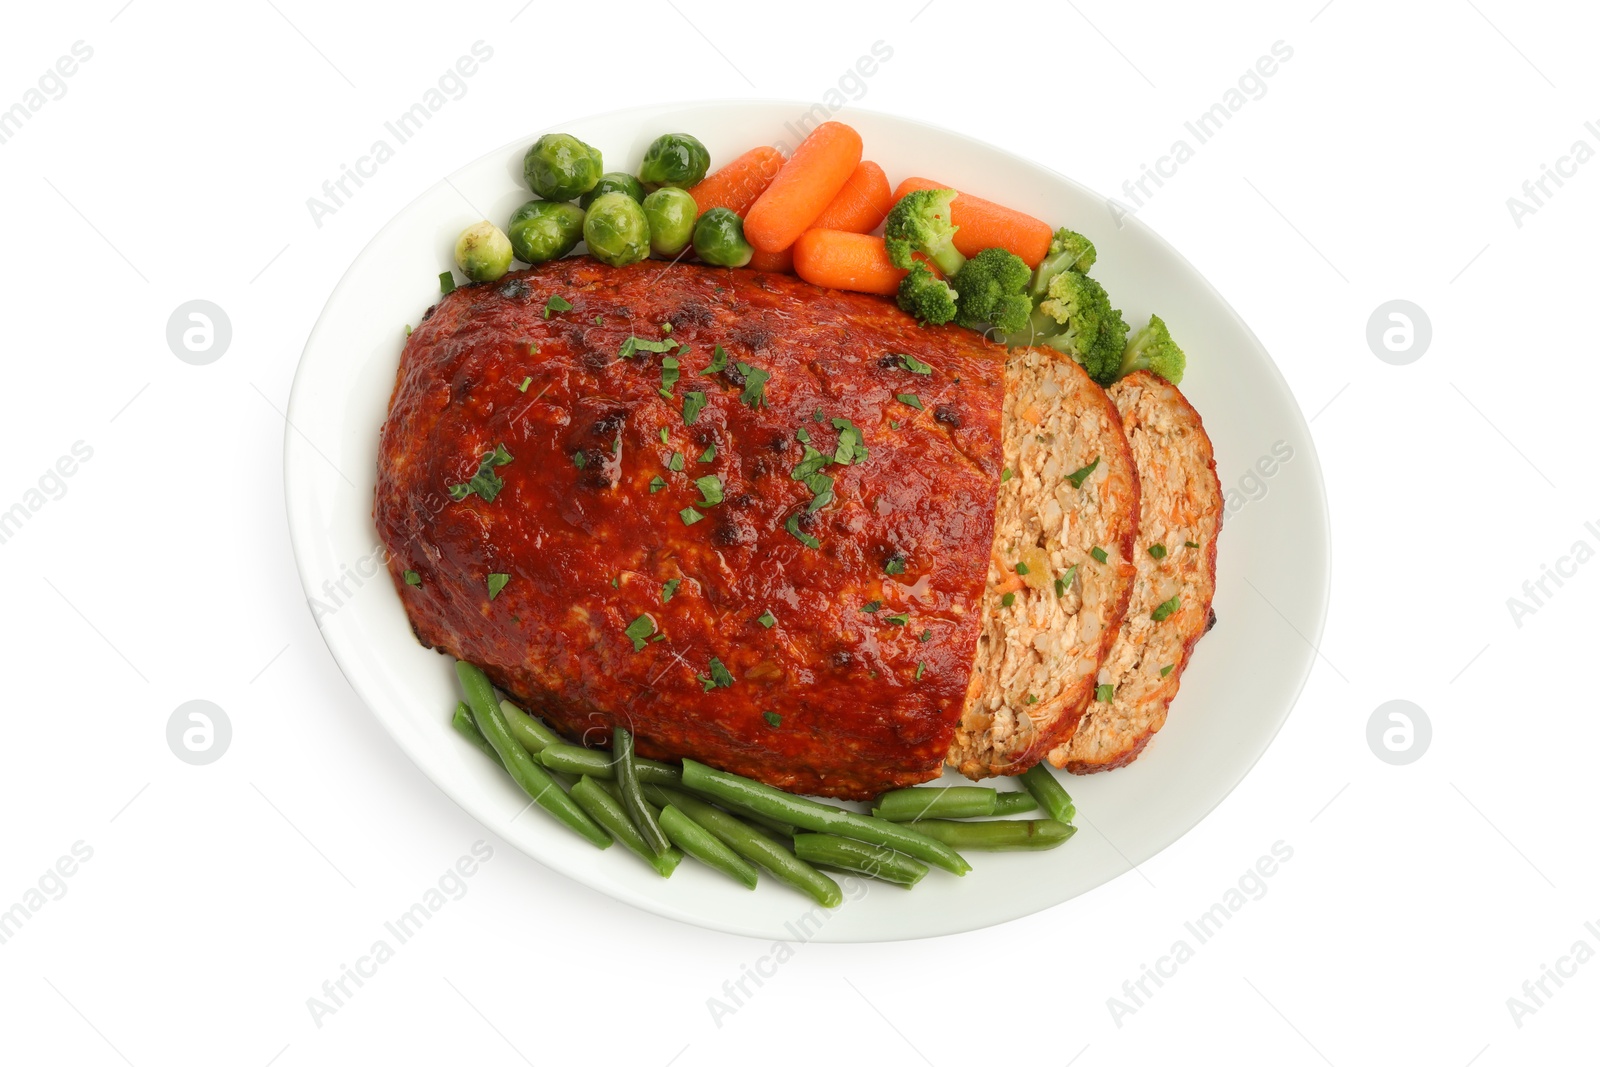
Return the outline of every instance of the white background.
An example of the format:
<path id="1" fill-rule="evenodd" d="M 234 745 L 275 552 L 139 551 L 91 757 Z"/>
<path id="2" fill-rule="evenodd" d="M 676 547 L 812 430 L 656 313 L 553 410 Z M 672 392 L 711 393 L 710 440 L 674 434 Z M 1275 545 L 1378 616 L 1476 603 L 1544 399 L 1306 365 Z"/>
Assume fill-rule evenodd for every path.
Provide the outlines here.
<path id="1" fill-rule="evenodd" d="M 667 1062 L 1146 1063 L 1169 1059 L 1288 1064 L 1592 1062 L 1600 960 L 1586 964 L 1518 1020 L 1506 1004 L 1581 939 L 1600 951 L 1600 867 L 1592 851 L 1595 597 L 1600 564 L 1587 562 L 1518 621 L 1506 603 L 1581 540 L 1600 548 L 1593 450 L 1595 231 L 1600 162 L 1582 166 L 1517 225 L 1505 202 L 1582 139 L 1600 150 L 1592 19 L 1576 5 L 1348 0 L 1212 5 L 808 4 L 794 10 L 685 0 L 650 5 L 388 4 L 357 12 L 296 0 L 218 5 L 113 1 L 16 9 L 0 42 L 0 109 L 18 101 L 79 40 L 94 53 L 0 150 L 7 352 L 0 511 L 21 501 L 78 441 L 94 452 L 0 548 L 11 693 L 1 767 L 0 910 L 18 902 L 77 841 L 94 853 L 0 950 L 0 1056 L 9 1062 L 176 1064 Z M 1294 55 L 1138 212 L 1218 286 L 1273 353 L 1311 422 L 1329 485 L 1335 548 L 1334 597 L 1315 672 L 1286 728 L 1248 779 L 1191 834 L 1153 860 L 1085 897 L 1000 928 L 926 942 L 863 946 L 801 945 L 738 1011 L 715 1020 L 706 1003 L 773 946 L 667 922 L 597 896 L 514 851 L 462 813 L 401 755 L 337 673 L 306 608 L 286 539 L 280 469 L 284 407 L 300 348 L 334 282 L 384 220 L 442 175 L 509 139 L 585 114 L 670 98 L 821 99 L 877 40 L 894 56 L 855 90 L 855 105 L 924 119 L 997 143 L 1130 203 L 1122 189 L 1280 40 Z M 319 228 L 305 204 L 480 39 L 495 50 L 464 91 Z M 318 1027 L 306 1004 L 480 838 L 495 849 L 465 891 Z M 1279 840 L 1294 850 L 1266 888 L 1129 1015 L 1107 1007 Z M 233 322 L 232 347 L 209 367 L 180 363 L 164 340 L 172 309 L 196 297 L 219 303 Z M 222 705 L 234 725 L 231 747 L 209 767 L 176 760 L 164 735 L 173 708 L 198 697 Z M 1409 366 L 1381 363 L 1365 342 L 1368 315 L 1394 297 L 1415 301 L 1432 318 L 1432 346 Z M 1368 749 L 1365 724 L 1379 703 L 1414 700 L 1432 720 L 1432 745 L 1416 763 L 1390 767 Z"/>

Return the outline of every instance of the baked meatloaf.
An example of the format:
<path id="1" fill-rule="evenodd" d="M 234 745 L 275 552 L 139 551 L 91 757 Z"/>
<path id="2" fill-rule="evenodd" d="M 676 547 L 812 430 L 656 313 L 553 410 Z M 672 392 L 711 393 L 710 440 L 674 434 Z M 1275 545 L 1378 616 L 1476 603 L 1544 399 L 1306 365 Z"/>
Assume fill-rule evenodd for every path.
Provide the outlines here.
<path id="1" fill-rule="evenodd" d="M 1133 761 L 1163 724 L 1195 644 L 1215 621 L 1211 606 L 1216 582 L 1216 549 L 1224 511 L 1211 443 L 1195 410 L 1172 383 L 1142 370 L 1115 383 L 1108 391 L 1120 414 L 1140 479 L 1141 504 L 1135 563 L 1138 571 L 1127 615 L 1098 675 L 1102 698 L 1092 702 L 1070 740 L 1049 753 L 1049 762 L 1077 774 L 1113 769 Z"/>

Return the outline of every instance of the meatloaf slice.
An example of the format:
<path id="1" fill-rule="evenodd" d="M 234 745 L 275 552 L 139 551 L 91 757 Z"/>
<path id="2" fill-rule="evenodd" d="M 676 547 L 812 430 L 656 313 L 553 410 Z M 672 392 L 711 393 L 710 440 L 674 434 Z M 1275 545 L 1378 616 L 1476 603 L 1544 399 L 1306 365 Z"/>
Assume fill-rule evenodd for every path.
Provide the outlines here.
<path id="1" fill-rule="evenodd" d="M 1146 371 L 1119 380 L 1108 392 L 1119 412 L 1139 475 L 1141 494 L 1138 546 L 1134 556 L 1138 572 L 1126 617 L 1099 674 L 1098 683 L 1111 686 L 1109 701 L 1094 700 L 1069 741 L 1049 752 L 1050 763 L 1078 774 L 1117 768 L 1133 761 L 1163 724 L 1195 642 L 1211 627 L 1217 538 L 1223 515 L 1223 502 L 1211 445 L 1198 414 L 1174 385 Z"/>
<path id="2" fill-rule="evenodd" d="M 1110 648 L 1127 608 L 1136 570 L 1132 561 L 1139 511 L 1139 480 L 1116 406 L 1075 361 L 1047 347 L 1014 351 L 1006 364 L 1001 429 L 1004 463 L 975 660 L 965 709 L 946 760 L 970 778 L 1021 773 L 1071 737 L 1094 690 L 1097 669 Z"/>

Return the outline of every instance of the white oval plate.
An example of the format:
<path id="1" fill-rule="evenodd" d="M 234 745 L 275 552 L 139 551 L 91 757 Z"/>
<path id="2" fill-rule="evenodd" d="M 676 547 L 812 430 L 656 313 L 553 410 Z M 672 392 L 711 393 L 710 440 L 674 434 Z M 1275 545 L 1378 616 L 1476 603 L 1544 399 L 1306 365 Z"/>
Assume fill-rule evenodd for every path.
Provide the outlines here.
<path id="1" fill-rule="evenodd" d="M 406 753 L 449 795 L 490 829 L 545 864 L 618 899 L 685 922 L 764 938 L 866 941 L 916 938 L 981 928 L 1058 904 L 1124 874 L 1182 836 L 1229 793 L 1261 755 L 1289 713 L 1308 674 L 1324 619 L 1329 583 L 1329 535 L 1323 482 L 1307 425 L 1277 368 L 1242 320 L 1182 257 L 1135 218 L 1115 227 L 1103 201 L 1091 191 L 1024 159 L 951 132 L 883 114 L 847 110 L 835 117 L 852 124 L 895 183 L 911 174 L 925 175 L 1088 234 L 1100 251 L 1094 271 L 1135 326 L 1158 310 L 1190 356 L 1183 390 L 1205 419 L 1229 502 L 1218 554 L 1217 627 L 1199 644 L 1165 728 L 1133 766 L 1106 774 L 1063 778 L 1078 804 L 1080 833 L 1063 848 L 1040 854 L 978 854 L 964 879 L 934 871 L 913 892 L 856 881 L 842 907 L 826 915 L 801 896 L 768 878 L 752 893 L 691 862 L 665 881 L 618 846 L 601 852 L 534 810 L 504 774 L 452 731 L 448 718 L 458 696 L 451 661 L 418 645 L 383 565 L 384 555 L 371 519 L 377 446 L 408 324 L 438 298 L 437 276 L 450 262 L 455 235 L 482 216 L 501 223 L 530 195 L 521 181 L 521 155 L 535 135 L 524 136 L 454 173 L 401 211 L 359 255 L 331 296 L 306 345 L 293 387 L 285 449 L 286 508 L 300 575 L 325 640 L 346 677 Z M 660 133 L 686 130 L 704 140 L 717 166 L 754 145 L 793 139 L 785 125 L 807 110 L 803 104 L 752 102 L 654 106 L 571 122 L 560 128 L 602 149 L 608 169 L 636 169 L 647 144 Z"/>

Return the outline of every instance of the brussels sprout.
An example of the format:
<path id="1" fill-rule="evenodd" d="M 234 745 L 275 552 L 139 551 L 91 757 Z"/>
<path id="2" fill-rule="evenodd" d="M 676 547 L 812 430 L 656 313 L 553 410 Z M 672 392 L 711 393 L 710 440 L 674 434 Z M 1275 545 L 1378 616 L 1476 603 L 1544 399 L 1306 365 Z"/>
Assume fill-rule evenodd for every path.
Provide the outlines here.
<path id="1" fill-rule="evenodd" d="M 649 227 L 651 251 L 659 256 L 676 257 L 688 247 L 693 237 L 699 207 L 692 195 L 679 188 L 663 187 L 646 196 L 642 205 Z"/>
<path id="2" fill-rule="evenodd" d="M 709 167 L 709 153 L 703 144 L 693 136 L 679 133 L 662 135 L 654 140 L 646 151 L 639 178 L 649 186 L 670 186 L 684 188 L 694 185 L 704 178 Z"/>
<path id="3" fill-rule="evenodd" d="M 481 221 L 463 231 L 457 241 L 454 254 L 456 265 L 468 279 L 474 282 L 493 281 L 503 276 L 509 268 L 513 252 L 511 242 L 501 230 L 488 221 Z"/>
<path id="4" fill-rule="evenodd" d="M 512 249 L 517 259 L 530 264 L 538 264 L 567 255 L 581 239 L 585 214 L 582 209 L 571 203 L 545 200 L 530 200 L 517 209 L 511 218 L 507 231 Z"/>
<path id="5" fill-rule="evenodd" d="M 718 266 L 741 267 L 749 263 L 753 254 L 753 247 L 744 239 L 743 220 L 734 212 L 726 208 L 714 207 L 701 216 L 695 227 L 693 241 L 695 251 L 702 261 Z"/>
<path id="6" fill-rule="evenodd" d="M 632 175 L 624 172 L 608 172 L 602 175 L 594 187 L 582 195 L 579 201 L 580 206 L 587 209 L 597 197 L 607 192 L 624 192 L 640 203 L 644 200 L 646 192 L 639 180 Z"/>
<path id="7" fill-rule="evenodd" d="M 650 251 L 650 231 L 644 209 L 626 193 L 613 192 L 604 194 L 593 201 L 585 217 L 583 228 L 583 236 L 590 254 L 602 262 L 614 266 L 622 266 L 643 260 Z"/>
<path id="8" fill-rule="evenodd" d="M 546 200 L 568 201 L 593 188 L 601 176 L 603 165 L 600 151 L 567 134 L 547 134 L 542 136 L 529 148 L 524 158 L 524 176 L 529 188 Z"/>

